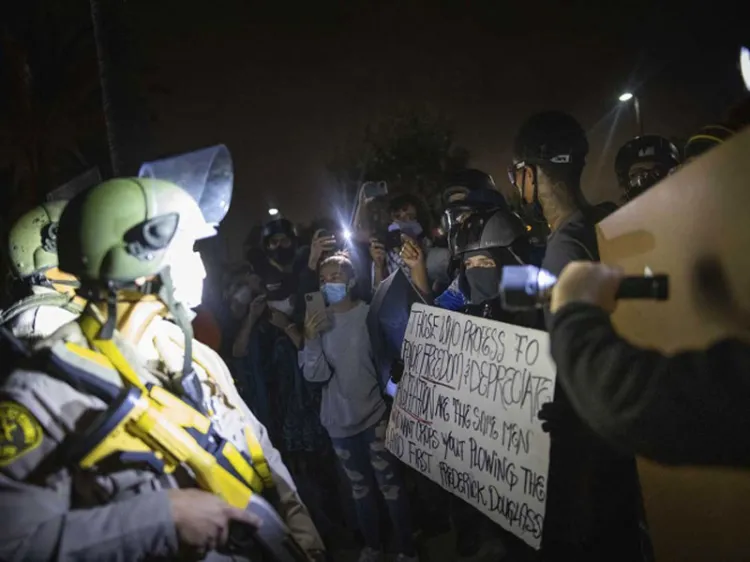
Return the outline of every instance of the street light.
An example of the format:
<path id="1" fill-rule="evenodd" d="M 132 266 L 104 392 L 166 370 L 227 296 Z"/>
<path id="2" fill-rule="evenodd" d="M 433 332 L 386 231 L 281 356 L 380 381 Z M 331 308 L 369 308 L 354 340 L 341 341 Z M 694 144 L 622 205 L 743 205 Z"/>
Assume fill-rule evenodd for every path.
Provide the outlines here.
<path id="1" fill-rule="evenodd" d="M 637 127 L 639 136 L 643 136 L 644 130 L 640 107 L 639 98 L 630 92 L 623 92 L 619 97 L 619 101 L 625 103 L 629 102 L 631 99 L 633 102 Z"/>
<path id="2" fill-rule="evenodd" d="M 744 84 L 746 89 L 750 92 L 750 50 L 746 47 L 742 47 L 740 53 L 740 69 Z"/>
<path id="3" fill-rule="evenodd" d="M 278 209 L 274 208 L 269 208 L 268 213 L 271 216 L 277 216 L 279 213 Z"/>

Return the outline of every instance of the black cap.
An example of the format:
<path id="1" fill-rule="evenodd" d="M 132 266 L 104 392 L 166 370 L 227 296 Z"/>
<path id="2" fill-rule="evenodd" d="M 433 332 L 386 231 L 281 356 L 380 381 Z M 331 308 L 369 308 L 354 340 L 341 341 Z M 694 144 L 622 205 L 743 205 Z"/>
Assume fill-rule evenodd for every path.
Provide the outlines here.
<path id="1" fill-rule="evenodd" d="M 531 116 L 521 127 L 515 139 L 514 146 L 514 159 L 535 163 L 548 162 L 555 164 L 575 164 L 583 166 L 589 147 L 585 132 L 579 122 L 569 114 L 559 111 L 545 111 Z"/>
<path id="2" fill-rule="evenodd" d="M 264 246 L 269 238 L 275 235 L 284 234 L 293 240 L 297 240 L 297 232 L 296 228 L 292 222 L 282 217 L 275 217 L 266 223 L 263 227 L 261 235 L 261 240 Z"/>
<path id="3" fill-rule="evenodd" d="M 658 135 L 646 135 L 632 139 L 622 146 L 618 152 L 615 163 L 615 170 L 620 186 L 628 185 L 628 176 L 630 168 L 635 164 L 643 162 L 656 162 L 671 170 L 680 163 L 680 156 L 678 148 L 666 138 Z"/>
<path id="4" fill-rule="evenodd" d="M 475 211 L 461 222 L 456 231 L 454 245 L 454 255 L 463 254 L 470 251 L 485 250 L 496 248 L 507 248 L 525 235 L 526 229 L 522 220 L 515 214 L 511 212 L 506 208 L 496 208 Z"/>

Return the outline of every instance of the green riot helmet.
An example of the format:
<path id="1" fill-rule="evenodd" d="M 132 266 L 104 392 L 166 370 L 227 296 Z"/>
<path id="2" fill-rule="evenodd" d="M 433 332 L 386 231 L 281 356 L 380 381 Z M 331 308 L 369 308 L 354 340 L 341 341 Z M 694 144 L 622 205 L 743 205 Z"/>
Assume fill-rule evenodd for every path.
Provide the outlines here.
<path id="1" fill-rule="evenodd" d="M 114 179 L 98 185 L 74 197 L 63 215 L 60 225 L 60 268 L 78 276 L 85 288 L 121 289 L 134 286 L 136 280 L 160 275 L 169 267 L 179 292 L 201 275 L 192 274 L 199 258 L 192 248 L 196 241 L 216 235 L 216 228 L 228 210 L 231 198 L 233 176 L 231 158 L 225 146 L 214 147 L 142 165 L 140 178 Z M 180 301 L 189 307 L 198 306 L 194 298 Z M 197 273 L 204 272 L 201 262 Z"/>
<path id="2" fill-rule="evenodd" d="M 212 235 L 216 232 L 204 219 L 197 202 L 181 188 L 167 181 L 142 178 L 113 179 L 98 185 L 73 198 L 61 219 L 59 230 L 59 256 L 61 269 L 78 277 L 85 291 L 116 290 L 135 287 L 137 280 L 161 275 L 168 267 L 183 270 L 182 264 L 192 254 L 195 241 Z M 176 278 L 179 274 L 175 271 L 172 276 Z"/>
<path id="3" fill-rule="evenodd" d="M 43 273 L 47 270 L 58 266 L 57 243 L 58 222 L 67 203 L 65 200 L 45 203 L 29 211 L 16 221 L 10 230 L 8 237 L 8 251 L 11 273 L 15 279 L 27 279 L 35 284 L 41 284 Z"/>
<path id="4" fill-rule="evenodd" d="M 112 179 L 75 196 L 70 202 L 61 219 L 59 229 L 59 244 L 60 268 L 80 278 L 82 295 L 93 301 L 106 301 L 109 309 L 107 321 L 99 336 L 103 338 L 111 337 L 115 325 L 117 292 L 126 289 L 157 295 L 167 307 L 175 321 L 185 334 L 185 373 L 191 369 L 190 345 L 192 334 L 187 310 L 200 304 L 205 269 L 198 253 L 194 251 L 195 241 L 216 235 L 216 228 L 227 212 L 231 198 L 233 176 L 230 157 L 226 147 L 220 146 L 153 163 L 148 177 Z"/>

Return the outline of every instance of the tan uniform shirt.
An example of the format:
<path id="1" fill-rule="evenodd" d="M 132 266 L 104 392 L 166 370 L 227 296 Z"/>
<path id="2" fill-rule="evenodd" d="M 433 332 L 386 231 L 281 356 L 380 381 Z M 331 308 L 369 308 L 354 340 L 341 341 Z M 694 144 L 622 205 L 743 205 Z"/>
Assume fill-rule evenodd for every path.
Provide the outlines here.
<path id="1" fill-rule="evenodd" d="M 3 383 L 0 399 L 0 540 L 0 560 L 140 560 L 177 558 L 178 544 L 170 507 L 164 488 L 176 486 L 176 479 L 144 470 L 116 468 L 95 472 L 67 466 L 58 457 L 66 438 L 87 427 L 93 415 L 105 408 L 105 404 L 95 397 L 81 392 L 43 372 L 16 369 Z M 214 351 L 194 340 L 193 345 L 194 365 L 202 383 L 207 406 L 215 413 L 212 419 L 220 433 L 242 451 L 248 452 L 241 428 L 250 425 L 262 447 L 280 496 L 279 512 L 304 550 L 323 549 L 320 538 L 286 468 L 263 427 L 240 399 L 226 366 Z M 130 365 L 138 365 L 143 382 L 160 383 L 171 372 L 180 372 L 182 359 L 182 333 L 174 324 L 159 319 L 149 327 L 138 350 L 122 346 Z M 87 345 L 78 323 L 71 323 L 40 344 L 49 346 L 61 339 L 82 345 Z M 118 375 L 112 370 L 109 381 L 121 385 Z M 210 552 L 209 560 L 231 559 Z"/>

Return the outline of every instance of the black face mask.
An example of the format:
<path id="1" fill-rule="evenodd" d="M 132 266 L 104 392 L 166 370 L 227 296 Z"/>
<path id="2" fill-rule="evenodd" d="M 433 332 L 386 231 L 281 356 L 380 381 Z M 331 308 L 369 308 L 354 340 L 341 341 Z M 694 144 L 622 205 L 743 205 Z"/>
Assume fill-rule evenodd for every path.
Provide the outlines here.
<path id="1" fill-rule="evenodd" d="M 478 304 L 496 297 L 499 292 L 500 275 L 497 267 L 474 267 L 466 270 L 465 275 L 470 291 L 470 300 L 472 304 Z"/>
<path id="2" fill-rule="evenodd" d="M 284 266 L 289 264 L 293 261 L 296 254 L 296 249 L 292 246 L 287 247 L 278 247 L 272 250 L 268 250 L 268 256 L 274 261 L 280 265 Z"/>

